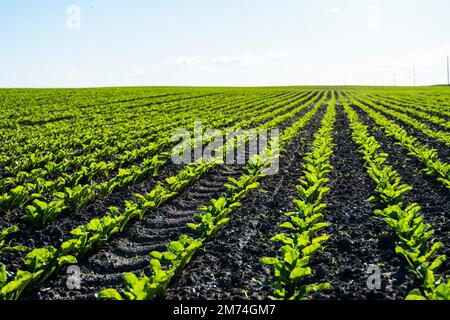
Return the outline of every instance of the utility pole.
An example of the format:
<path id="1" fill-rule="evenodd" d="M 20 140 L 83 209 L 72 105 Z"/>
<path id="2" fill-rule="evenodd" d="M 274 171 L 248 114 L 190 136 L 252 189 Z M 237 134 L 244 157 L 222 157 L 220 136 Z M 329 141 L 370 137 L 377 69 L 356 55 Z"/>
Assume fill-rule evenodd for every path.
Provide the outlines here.
<path id="1" fill-rule="evenodd" d="M 416 70 L 414 65 L 413 67 L 413 80 L 414 88 L 416 85 Z"/>
<path id="2" fill-rule="evenodd" d="M 449 60 L 449 56 L 447 56 L 447 83 L 449 87 L 450 85 L 450 71 Z"/>

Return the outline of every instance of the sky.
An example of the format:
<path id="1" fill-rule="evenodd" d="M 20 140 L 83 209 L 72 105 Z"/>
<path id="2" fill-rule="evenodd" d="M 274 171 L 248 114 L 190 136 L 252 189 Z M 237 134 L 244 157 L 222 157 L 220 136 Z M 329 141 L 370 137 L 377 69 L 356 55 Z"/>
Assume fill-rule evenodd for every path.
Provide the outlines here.
<path id="1" fill-rule="evenodd" d="M 414 68 L 417 86 L 447 83 L 446 56 L 450 55 L 450 1 L 445 0 L 244 0 L 44 0 L 0 0 L 0 87 L 87 87 L 110 86 L 256 86 L 291 85 L 414 85 Z"/>

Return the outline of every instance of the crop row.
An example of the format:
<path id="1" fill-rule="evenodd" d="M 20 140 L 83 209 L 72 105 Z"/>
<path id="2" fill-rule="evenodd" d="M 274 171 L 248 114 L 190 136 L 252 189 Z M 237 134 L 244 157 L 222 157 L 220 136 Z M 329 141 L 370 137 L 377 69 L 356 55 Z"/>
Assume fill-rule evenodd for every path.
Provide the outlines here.
<path id="1" fill-rule="evenodd" d="M 8 186 L 12 186 L 16 187 L 28 183 L 36 181 L 39 178 L 44 178 L 49 175 L 55 176 L 57 174 L 70 168 L 80 168 L 80 170 L 69 174 L 63 174 L 63 178 L 69 180 L 69 186 L 73 186 L 79 183 L 86 183 L 90 180 L 96 178 L 109 174 L 112 170 L 117 169 L 132 163 L 141 158 L 155 154 L 155 149 L 159 149 L 168 148 L 176 142 L 171 141 L 171 134 L 174 130 L 160 130 L 156 136 L 156 140 L 150 143 L 145 143 L 145 146 L 129 151 L 125 151 L 123 155 L 118 156 L 117 160 L 106 163 L 102 162 L 95 162 L 94 158 L 99 156 L 100 152 L 96 152 L 95 157 L 91 154 L 86 157 L 81 158 L 79 157 L 75 160 L 67 160 L 67 153 L 65 160 L 59 163 L 47 163 L 44 168 L 32 171 L 31 173 L 23 172 L 18 172 L 15 178 L 8 177 L 1 180 L 4 189 Z M 235 104 L 225 110 L 231 114 L 220 117 L 215 116 L 215 108 L 202 116 L 206 119 L 211 116 L 216 117 L 209 119 L 217 126 L 223 126 L 236 121 L 235 113 L 240 111 L 242 114 L 242 106 L 237 111 Z M 190 119 L 194 119 L 198 113 L 196 112 L 178 124 L 175 120 L 171 125 L 188 125 Z M 104 149 L 109 154 L 113 154 L 120 151 L 113 147 L 105 146 Z M 261 106 L 257 101 L 248 106 L 251 112 Z M 57 179 L 53 184 L 61 184 Z M 86 161 L 90 165 L 85 166 Z M 204 109 L 199 111 L 204 113 Z M 207 130 L 208 126 L 203 129 Z M 64 186 L 68 184 L 62 184 Z"/>
<path id="2" fill-rule="evenodd" d="M 169 199 L 175 196 L 217 165 L 217 162 L 201 162 L 187 166 L 175 176 L 166 179 L 166 183 L 159 183 L 152 191 L 145 195 L 136 195 L 137 201 L 126 201 L 123 213 L 114 207 L 110 208 L 103 218 L 92 220 L 88 223 L 75 229 L 71 232 L 72 238 L 62 243 L 58 248 L 36 248 L 25 257 L 25 265 L 29 271 L 18 270 L 13 279 L 6 283 L 1 290 L 0 298 L 7 299 L 16 299 L 26 287 L 31 288 L 39 285 L 46 280 L 64 265 L 68 263 L 74 263 L 78 260 L 83 258 L 89 253 L 99 248 L 113 235 L 122 231 L 125 226 L 132 220 L 143 217 L 148 211 L 154 211 Z M 299 112 L 297 107 L 296 112 L 292 111 L 263 124 L 260 128 L 265 129 L 272 128 Z M 319 102 L 313 110 L 317 110 Z"/>
<path id="3" fill-rule="evenodd" d="M 379 101 L 389 103 L 393 103 L 397 105 L 405 108 L 405 110 L 410 110 L 411 108 L 420 110 L 427 113 L 431 113 L 437 116 L 441 116 L 449 118 L 450 116 L 450 111 L 444 110 L 434 105 L 432 101 L 430 101 L 426 104 L 416 100 L 410 101 L 412 100 L 405 100 L 405 98 L 395 98 L 387 96 L 374 95 L 370 95 L 367 97 L 375 99 Z"/>
<path id="4" fill-rule="evenodd" d="M 425 167 L 424 172 L 434 177 L 443 184 L 446 188 L 450 188 L 450 165 L 440 160 L 437 151 L 419 142 L 416 137 L 407 134 L 405 130 L 393 121 L 388 119 L 380 113 L 375 111 L 363 103 L 361 103 L 349 95 L 348 98 L 352 104 L 358 107 L 366 113 L 376 122 L 376 124 L 382 128 L 388 136 L 392 136 L 397 140 L 397 144 L 407 150 L 408 154 L 418 159 Z"/>
<path id="5" fill-rule="evenodd" d="M 375 210 L 375 214 L 381 217 L 397 236 L 396 246 L 395 250 L 407 263 L 411 272 L 420 283 L 420 288 L 412 290 L 405 299 L 415 299 L 446 300 L 450 299 L 450 279 L 436 278 L 435 271 L 446 261 L 446 255 L 438 255 L 437 252 L 444 247 L 442 243 L 432 241 L 433 230 L 431 225 L 424 223 L 424 216 L 420 213 L 421 207 L 415 203 L 405 206 L 402 201 L 404 194 L 412 190 L 411 186 L 402 183 L 398 173 L 390 166 L 386 164 L 388 154 L 380 152 L 380 145 L 373 136 L 369 135 L 368 128 L 359 121 L 357 113 L 352 109 L 345 100 L 340 99 L 348 116 L 353 139 L 359 148 L 359 152 L 363 155 L 367 172 L 376 184 L 375 193 L 369 200 L 377 203 L 382 209 Z"/>
<path id="6" fill-rule="evenodd" d="M 198 100 L 199 107 L 183 112 L 179 111 L 173 116 L 169 115 L 171 110 L 167 107 L 168 114 L 162 113 L 155 107 L 155 113 L 145 117 L 137 123 L 132 119 L 124 122 L 120 116 L 117 125 L 108 121 L 107 127 L 101 123 L 90 130 L 84 127 L 84 122 L 79 123 L 83 129 L 77 130 L 84 133 L 84 138 L 80 139 L 72 135 L 64 140 L 64 144 L 54 143 L 54 148 L 42 145 L 43 155 L 39 153 L 30 141 L 20 141 L 31 149 L 30 155 L 15 149 L 9 160 L 5 160 L 6 164 L 14 163 L 14 166 L 5 167 L 6 173 L 15 174 L 22 171 L 28 171 L 38 168 L 42 169 L 29 173 L 31 178 L 42 177 L 44 173 L 54 175 L 69 169 L 75 169 L 87 164 L 122 153 L 129 154 L 146 147 L 151 139 L 158 138 L 161 133 L 169 134 L 178 128 L 184 128 L 195 119 L 203 119 L 207 122 L 214 123 L 215 119 L 226 118 L 229 113 L 251 101 L 246 99 L 241 100 L 237 99 L 233 102 L 226 100 L 218 105 L 214 99 L 207 103 Z M 55 130 L 58 136 L 65 137 L 62 126 L 58 126 Z M 52 141 L 52 139 L 39 137 L 38 143 L 42 141 Z M 98 127 L 102 128 L 102 135 L 98 136 Z M 19 156 L 23 159 L 15 163 L 15 157 Z M 121 161 L 120 156 L 116 161 Z M 221 113 L 216 112 L 221 109 Z M 105 135 L 106 140 L 102 139 Z M 176 103 L 175 107 L 179 108 Z"/>
<path id="7" fill-rule="evenodd" d="M 47 202 L 37 199 L 34 200 L 32 205 L 26 206 L 26 212 L 24 219 L 33 223 L 37 228 L 41 228 L 55 219 L 64 209 L 78 210 L 84 207 L 96 196 L 106 197 L 114 191 L 123 189 L 136 183 L 151 175 L 155 175 L 157 169 L 169 160 L 169 155 L 159 154 L 143 161 L 140 166 L 133 165 L 129 170 L 120 169 L 117 175 L 105 182 L 101 183 L 93 183 L 82 185 L 79 179 L 73 183 L 74 188 L 65 187 L 64 192 L 54 192 L 53 194 L 57 200 Z M 268 117 L 272 117 L 299 104 L 302 110 L 301 103 L 307 99 L 310 95 L 299 100 L 278 108 L 276 112 L 272 112 L 273 106 L 262 109 L 252 109 L 242 110 L 234 115 L 235 119 L 250 117 L 252 123 L 257 123 Z M 4 202 L 14 208 L 22 207 L 28 201 L 26 190 L 19 187 L 13 190 L 21 189 L 25 192 L 3 196 Z M 244 129 L 251 123 L 243 121 L 231 129 L 237 128 Z M 40 193 L 30 192 L 28 196 L 32 198 L 41 198 Z M 214 135 L 202 139 L 204 145 L 214 139 Z M 259 116 L 251 116 L 251 112 L 259 112 Z M 195 146 L 195 140 L 191 138 L 191 145 Z M 296 112 L 300 109 L 294 107 L 293 111 Z M 50 182 L 48 186 L 52 186 Z M 39 190 L 41 194 L 43 190 Z"/>
<path id="8" fill-rule="evenodd" d="M 375 103 L 365 100 L 364 103 L 373 108 L 391 116 L 401 121 L 422 132 L 426 135 L 446 145 L 446 146 L 450 146 L 450 133 L 443 131 L 439 130 L 435 130 L 431 128 L 426 124 L 411 117 L 404 113 L 400 112 L 387 108 Z M 361 98 L 354 98 L 354 99 L 361 102 Z"/>
<path id="9" fill-rule="evenodd" d="M 187 224 L 195 233 L 194 238 L 186 234 L 181 235 L 179 239 L 168 244 L 168 251 L 162 252 L 154 251 L 150 253 L 150 277 L 144 276 L 138 277 L 132 273 L 127 273 L 123 279 L 124 285 L 121 291 L 111 288 L 100 291 L 96 296 L 101 299 L 126 300 L 150 300 L 160 297 L 164 297 L 168 287 L 173 278 L 179 275 L 195 254 L 217 231 L 230 220 L 230 214 L 237 208 L 241 206 L 241 201 L 254 189 L 259 187 L 259 180 L 265 177 L 264 172 L 279 155 L 270 145 L 260 155 L 254 156 L 246 167 L 247 173 L 236 179 L 230 178 L 226 186 L 227 190 L 226 195 L 216 199 L 212 199 L 208 205 L 199 207 L 198 212 L 194 216 L 196 223 Z M 281 151 L 295 134 L 292 128 L 301 129 L 309 122 L 323 103 L 323 98 L 315 107 L 283 132 L 280 145 Z M 288 132 L 288 136 L 284 136 L 284 132 Z"/>
<path id="10" fill-rule="evenodd" d="M 423 107 L 417 106 L 413 107 L 409 106 L 405 107 L 378 97 L 374 98 L 367 96 L 362 97 L 368 101 L 380 104 L 388 108 L 401 112 L 410 116 L 410 117 L 417 118 L 421 119 L 438 126 L 445 129 L 450 129 L 450 122 L 443 118 L 432 114 L 430 111 L 429 107 Z"/>
<path id="11" fill-rule="evenodd" d="M 187 108 L 180 105 L 179 101 L 174 101 L 163 106 L 157 103 L 151 104 L 144 104 L 132 113 L 126 108 L 122 108 L 122 104 L 109 106 L 106 110 L 100 109 L 95 109 L 88 113 L 84 110 L 81 116 L 69 120 L 37 126 L 18 127 L 13 130 L 2 130 L 3 135 L 8 144 L 2 146 L 2 152 L 14 149 L 25 155 L 29 152 L 46 151 L 54 151 L 54 147 L 62 149 L 72 148 L 84 143 L 86 146 L 99 140 L 107 142 L 112 140 L 116 135 L 123 135 L 127 122 L 139 117 L 148 119 L 150 123 L 154 124 L 152 117 L 158 116 L 163 117 L 167 116 L 160 109 L 180 113 L 176 116 L 183 116 L 183 112 Z M 189 104 L 200 106 L 200 101 L 216 101 L 217 97 L 197 97 Z M 91 143 L 93 131 L 95 132 L 94 139 Z M 9 156 L 14 158 L 14 153 Z M 4 156 L 1 163 L 5 161 Z M 132 129 L 129 133 L 133 133 Z M 84 141 L 90 139 L 85 143 Z M 11 160 L 6 159 L 7 162 Z"/>
<path id="12" fill-rule="evenodd" d="M 335 121 L 335 97 L 333 92 L 330 104 L 322 122 L 322 126 L 315 135 L 311 151 L 304 156 L 304 174 L 300 180 L 300 184 L 296 186 L 297 198 L 293 200 L 295 207 L 295 211 L 286 213 L 289 219 L 278 227 L 286 231 L 272 236 L 271 241 L 281 244 L 276 257 L 266 257 L 261 259 L 262 264 L 274 267 L 274 279 L 271 284 L 274 289 L 274 294 L 269 298 L 284 300 L 296 300 L 303 299 L 310 293 L 330 287 L 328 283 L 315 284 L 308 283 L 308 278 L 312 272 L 310 265 L 310 258 L 323 248 L 323 244 L 330 237 L 322 231 L 327 228 L 329 223 L 323 221 L 324 217 L 323 211 L 326 207 L 324 197 L 329 190 L 327 186 L 328 179 L 327 175 L 332 169 L 330 158 L 333 152 L 333 143 L 332 134 Z"/>

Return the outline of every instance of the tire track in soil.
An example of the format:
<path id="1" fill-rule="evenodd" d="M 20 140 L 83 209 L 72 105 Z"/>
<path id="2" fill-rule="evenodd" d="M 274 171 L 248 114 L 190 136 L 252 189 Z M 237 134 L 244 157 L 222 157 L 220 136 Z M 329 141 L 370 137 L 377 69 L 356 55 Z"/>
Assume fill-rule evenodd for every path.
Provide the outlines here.
<path id="1" fill-rule="evenodd" d="M 382 146 L 380 149 L 389 154 L 387 161 L 399 174 L 403 182 L 413 187 L 413 190 L 407 193 L 404 198 L 405 204 L 417 203 L 423 208 L 421 211 L 425 218 L 426 223 L 430 223 L 435 231 L 434 239 L 442 242 L 445 247 L 445 254 L 450 257 L 450 191 L 434 178 L 421 171 L 425 167 L 414 157 L 408 155 L 406 150 L 395 144 L 396 139 L 385 135 L 383 130 L 377 126 L 375 122 L 365 113 L 353 105 L 353 108 L 358 114 L 362 122 L 369 126 L 371 133 Z M 449 274 L 449 263 L 447 262 L 441 269 L 444 273 Z"/>
<path id="2" fill-rule="evenodd" d="M 152 190 L 159 181 L 164 181 L 165 177 L 169 177 L 174 175 L 184 167 L 168 162 L 158 169 L 158 176 L 149 176 L 143 181 L 122 190 L 115 191 L 109 196 L 105 198 L 99 197 L 95 199 L 85 208 L 79 211 L 67 211 L 59 215 L 57 220 L 40 230 L 30 228 L 29 224 L 25 222 L 21 219 L 21 215 L 22 209 L 18 209 L 11 213 L 10 217 L 5 217 L 0 223 L 0 230 L 12 225 L 18 225 L 21 231 L 15 234 L 14 241 L 31 248 L 55 246 L 62 242 L 64 238 L 71 234 L 69 232 L 79 225 L 85 224 L 94 218 L 98 218 L 100 213 L 106 212 L 110 206 L 115 206 L 122 210 L 124 209 L 124 203 L 123 199 L 132 199 L 134 194 L 146 194 Z M 9 270 L 15 270 L 21 267 L 24 254 L 20 252 L 13 252 L 0 255 L 0 262 L 6 265 Z M 309 93 L 309 92 L 299 92 L 296 98 L 301 99 Z M 286 109 L 287 113 L 300 105 L 296 105 Z M 278 106 L 281 108 L 285 107 L 288 103 Z M 102 182 L 104 180 L 98 179 L 96 183 Z M 319 98 L 323 93 L 318 93 Z M 304 109 L 301 114 L 305 113 Z"/>
<path id="3" fill-rule="evenodd" d="M 324 197 L 327 207 L 324 212 L 325 220 L 331 223 L 326 232 L 332 237 L 325 243 L 325 249 L 310 262 L 315 275 L 312 282 L 327 282 L 331 283 L 331 288 L 312 295 L 312 299 L 396 299 L 403 298 L 414 286 L 414 280 L 409 274 L 395 253 L 394 244 L 394 236 L 382 220 L 373 215 L 374 207 L 367 199 L 372 195 L 375 188 L 375 184 L 367 173 L 364 167 L 364 162 L 352 138 L 348 119 L 341 105 L 337 105 L 337 119 L 333 135 L 335 146 L 331 162 L 333 169 L 329 177 L 330 192 Z M 366 283 L 369 276 L 366 272 L 370 265 L 379 265 L 381 270 L 381 290 L 368 290 Z"/>
<path id="4" fill-rule="evenodd" d="M 123 199 L 131 199 L 134 193 L 144 194 L 148 193 L 154 188 L 158 181 L 163 181 L 164 177 L 171 176 L 180 170 L 182 166 L 171 164 L 159 169 L 159 175 L 154 177 L 149 177 L 145 180 L 129 187 L 115 192 L 107 198 L 97 199 L 85 208 L 79 211 L 69 211 L 62 214 L 53 222 L 41 230 L 33 229 L 27 230 L 27 224 L 18 217 L 13 224 L 19 226 L 20 230 L 15 236 L 15 242 L 22 244 L 30 248 L 36 248 L 52 246 L 56 246 L 63 242 L 66 237 L 70 236 L 70 231 L 77 226 L 88 223 L 91 219 L 99 217 L 101 213 L 105 213 L 111 205 L 123 210 L 125 205 Z M 23 264 L 22 259 L 28 252 L 23 253 L 19 252 L 13 252 L 11 253 L 5 253 L 0 255 L 0 262 L 6 265 L 8 270 L 16 270 L 21 268 Z"/>
<path id="5" fill-rule="evenodd" d="M 292 211 L 293 207 L 292 201 L 295 195 L 295 188 L 302 171 L 301 164 L 302 158 L 311 144 L 312 137 L 319 127 L 326 107 L 322 106 L 309 124 L 301 131 L 297 135 L 287 150 L 296 150 L 280 158 L 280 168 L 277 174 L 263 179 L 259 188 L 252 191 L 242 203 L 242 206 L 232 213 L 230 222 L 219 231 L 214 239 L 206 244 L 203 251 L 194 258 L 188 268 L 181 276 L 169 289 L 168 299 L 245 299 L 244 288 L 252 299 L 264 299 L 269 293 L 266 288 L 259 288 L 252 279 L 262 280 L 270 276 L 267 269 L 260 265 L 259 259 L 268 254 L 275 254 L 275 248 L 269 240 L 277 231 L 278 225 L 286 219 L 283 213 Z"/>
<path id="6" fill-rule="evenodd" d="M 82 283 L 82 288 L 78 290 L 68 290 L 66 285 L 67 275 L 63 274 L 49 281 L 35 292 L 25 298 L 45 300 L 66 299 L 95 299 L 94 294 L 102 289 L 110 287 L 121 289 L 123 273 L 132 272 L 139 274 L 148 271 L 149 259 L 149 253 L 154 250 L 165 250 L 169 241 L 175 240 L 182 234 L 192 232 L 185 224 L 194 221 L 193 216 L 199 205 L 207 204 L 211 198 L 217 197 L 226 190 L 224 186 L 230 176 L 236 178 L 244 174 L 244 166 L 220 166 L 198 181 L 176 198 L 170 201 L 154 214 L 147 214 L 142 220 L 132 222 L 129 227 L 110 241 L 99 251 L 89 256 L 77 266 L 81 267 Z M 301 117 L 315 105 L 311 104 L 296 115 L 279 126 L 282 130 L 290 125 L 297 119 Z"/>
<path id="7" fill-rule="evenodd" d="M 82 288 L 78 291 L 69 291 L 65 285 L 66 275 L 51 281 L 32 298 L 45 299 L 92 299 L 95 292 L 107 287 L 114 287 L 119 289 L 122 283 L 123 273 L 128 272 L 144 272 L 148 267 L 150 258 L 149 253 L 154 250 L 165 250 L 168 242 L 176 239 L 183 233 L 189 232 L 189 228 L 184 225 L 189 222 L 193 222 L 193 215 L 199 205 L 206 204 L 210 198 L 217 196 L 227 190 L 223 186 L 227 181 L 228 177 L 237 177 L 242 174 L 244 168 L 219 166 L 218 168 L 201 179 L 176 199 L 164 206 L 154 214 L 148 214 L 141 220 L 134 223 L 121 234 L 110 242 L 98 252 L 90 256 L 80 264 L 82 279 Z"/>

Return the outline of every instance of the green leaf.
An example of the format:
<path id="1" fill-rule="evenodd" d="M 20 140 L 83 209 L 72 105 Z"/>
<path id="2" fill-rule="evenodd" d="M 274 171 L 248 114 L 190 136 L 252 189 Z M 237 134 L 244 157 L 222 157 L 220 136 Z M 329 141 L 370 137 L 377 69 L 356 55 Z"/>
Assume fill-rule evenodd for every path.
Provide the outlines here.
<path id="1" fill-rule="evenodd" d="M 445 255 L 441 255 L 434 260 L 429 267 L 429 270 L 434 271 L 438 269 L 446 260 L 446 256 Z"/>
<path id="2" fill-rule="evenodd" d="M 106 289 L 101 291 L 97 294 L 97 298 L 101 299 L 116 300 L 124 300 L 123 298 L 117 290 L 110 288 L 111 289 Z"/>
<path id="3" fill-rule="evenodd" d="M 77 263 L 77 259 L 73 256 L 71 255 L 65 255 L 67 256 L 63 256 L 58 259 L 58 265 L 61 266 L 68 264 L 75 264 Z"/>
<path id="4" fill-rule="evenodd" d="M 184 247 L 181 243 L 177 241 L 174 241 L 169 244 L 169 250 L 174 253 L 182 252 L 184 251 Z"/>
<path id="5" fill-rule="evenodd" d="M 0 288 L 4 286 L 5 285 L 7 281 L 6 266 L 2 264 L 0 267 Z"/>
<path id="6" fill-rule="evenodd" d="M 320 243 L 314 243 L 306 247 L 302 250 L 302 252 L 305 256 L 309 256 L 311 255 L 316 251 L 321 248 L 321 247 Z"/>
<path id="7" fill-rule="evenodd" d="M 270 257 L 267 257 L 260 259 L 260 262 L 265 265 L 276 265 L 274 264 L 278 263 L 278 259 L 276 258 Z"/>
<path id="8" fill-rule="evenodd" d="M 291 222 L 285 222 L 281 224 L 280 227 L 283 228 L 289 229 L 291 230 L 295 230 L 295 228 L 292 224 Z"/>
<path id="9" fill-rule="evenodd" d="M 305 277 L 310 275 L 311 273 L 311 268 L 307 267 L 305 268 L 301 267 L 297 267 L 293 269 L 290 274 L 289 277 L 291 280 L 296 281 L 303 279 Z"/>
<path id="10" fill-rule="evenodd" d="M 150 265 L 153 271 L 156 271 L 161 269 L 161 264 L 160 260 L 156 259 L 151 259 L 150 261 Z"/>
<path id="11" fill-rule="evenodd" d="M 427 300 L 426 297 L 423 296 L 419 289 L 415 289 L 410 292 L 409 293 L 405 299 L 406 300 Z"/>
<path id="12" fill-rule="evenodd" d="M 168 261 L 172 261 L 177 259 L 177 255 L 171 252 L 164 252 L 163 254 L 163 258 Z"/>
<path id="13" fill-rule="evenodd" d="M 150 254 L 150 256 L 154 258 L 159 260 L 162 259 L 163 255 L 161 252 L 156 251 L 152 251 Z"/>
<path id="14" fill-rule="evenodd" d="M 137 286 L 139 284 L 139 280 L 135 274 L 131 273 L 126 273 L 124 276 L 123 280 L 125 285 L 131 287 Z"/>

